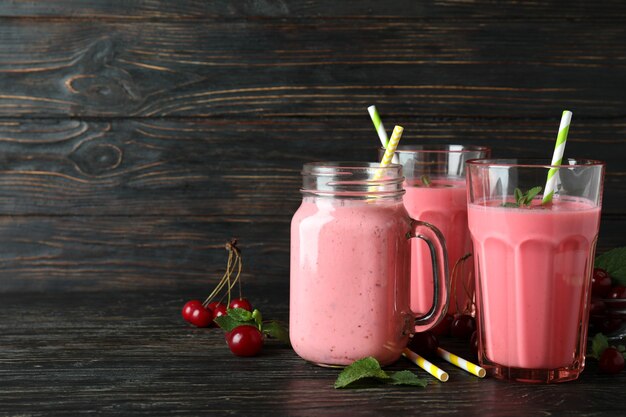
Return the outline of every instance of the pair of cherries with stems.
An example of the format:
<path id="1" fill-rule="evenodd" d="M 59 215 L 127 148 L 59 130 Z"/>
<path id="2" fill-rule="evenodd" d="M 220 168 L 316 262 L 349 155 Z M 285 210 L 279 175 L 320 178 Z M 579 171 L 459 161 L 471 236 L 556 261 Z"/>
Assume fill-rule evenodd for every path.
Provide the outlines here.
<path id="1" fill-rule="evenodd" d="M 266 336 L 277 339 L 289 345 L 288 332 L 282 324 L 276 321 L 263 321 L 261 313 L 258 309 L 254 309 L 249 301 L 242 296 L 241 275 L 243 264 L 241 251 L 237 246 L 237 239 L 232 239 L 226 243 L 225 248 L 229 254 L 225 273 L 208 297 L 202 302 L 196 299 L 188 301 L 183 308 L 182 313 L 184 320 L 197 327 L 219 327 L 225 331 L 225 339 L 232 353 L 238 356 L 254 356 L 260 353 Z M 239 289 L 239 297 L 231 299 L 232 290 L 237 285 Z M 221 294 L 223 295 L 219 301 L 212 301 Z M 226 303 L 221 302 L 226 296 Z"/>
<path id="2" fill-rule="evenodd" d="M 229 254 L 225 273 L 208 297 L 202 302 L 196 299 L 188 301 L 184 306 L 182 312 L 183 318 L 192 325 L 202 328 L 211 326 L 215 328 L 218 324 L 218 318 L 228 315 L 229 311 L 235 311 L 244 310 L 252 315 L 253 309 L 251 304 L 245 297 L 243 299 L 240 278 L 243 265 L 241 252 L 237 245 L 237 239 L 232 239 L 224 245 Z M 263 335 L 256 326 L 242 325 L 234 328 L 226 333 L 226 340 L 231 351 L 237 356 L 253 356 L 259 353 L 263 345 Z M 212 301 L 215 297 L 222 293 L 226 288 L 226 292 L 222 297 L 226 297 L 226 304 L 219 301 Z M 239 289 L 239 297 L 231 300 L 231 293 L 236 284 Z"/>

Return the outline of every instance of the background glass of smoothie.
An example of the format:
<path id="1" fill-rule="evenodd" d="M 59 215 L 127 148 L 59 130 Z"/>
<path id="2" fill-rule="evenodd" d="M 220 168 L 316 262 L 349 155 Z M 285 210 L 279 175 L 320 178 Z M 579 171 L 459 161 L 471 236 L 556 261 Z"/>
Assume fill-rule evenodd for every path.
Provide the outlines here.
<path id="1" fill-rule="evenodd" d="M 449 286 L 445 247 L 441 234 L 436 228 L 410 218 L 402 202 L 404 180 L 400 165 L 393 164 L 381 169 L 380 164 L 348 162 L 306 163 L 303 169 L 302 204 L 294 215 L 291 224 L 290 299 L 290 339 L 295 352 L 304 359 L 323 366 L 343 366 L 372 355 L 383 365 L 397 361 L 407 343 L 409 335 L 416 331 L 425 331 L 435 326 L 445 313 L 447 306 Z M 416 318 L 410 307 L 410 265 L 412 236 L 428 241 L 433 251 L 433 259 L 428 260 L 434 271 L 431 281 L 437 288 L 434 306 L 428 313 Z M 377 172 L 382 173 L 382 179 L 376 179 Z"/>
<path id="2" fill-rule="evenodd" d="M 467 162 L 468 204 L 468 218 L 475 256 L 479 357 L 479 363 L 497 378 L 529 382 L 558 382 L 576 379 L 584 367 L 591 279 L 595 249 L 599 229 L 604 166 L 603 162 L 571 159 L 558 168 L 558 185 L 551 203 L 542 204 L 542 192 L 531 200 L 521 202 L 516 187 L 524 194 L 533 187 L 545 187 L 550 161 L 514 160 L 475 160 Z"/>
<path id="3" fill-rule="evenodd" d="M 471 257 L 460 263 L 456 269 L 453 268 L 461 258 L 471 252 L 471 241 L 467 224 L 467 204 L 466 195 L 465 162 L 470 159 L 490 157 L 490 149 L 484 146 L 443 145 L 415 145 L 399 146 L 395 154 L 403 168 L 406 193 L 404 197 L 404 204 L 411 217 L 434 225 L 443 233 L 448 251 L 448 265 L 455 273 L 450 275 L 452 290 L 448 310 L 449 314 L 473 312 L 472 304 L 474 291 L 472 278 L 473 270 Z M 411 308 L 418 313 L 425 313 L 431 308 L 433 299 L 432 272 L 428 247 L 422 242 L 414 240 L 413 245 L 415 254 L 412 258 Z M 382 157 L 384 149 L 379 150 Z"/>

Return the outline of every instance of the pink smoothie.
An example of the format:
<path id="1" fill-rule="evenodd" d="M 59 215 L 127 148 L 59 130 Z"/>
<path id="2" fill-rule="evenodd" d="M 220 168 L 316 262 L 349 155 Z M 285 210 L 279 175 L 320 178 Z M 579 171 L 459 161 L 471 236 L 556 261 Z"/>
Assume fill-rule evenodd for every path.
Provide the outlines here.
<path id="1" fill-rule="evenodd" d="M 420 186 L 416 183 L 407 183 L 405 189 L 404 204 L 410 216 L 416 219 L 430 223 L 439 229 L 444 235 L 448 252 L 448 260 L 450 272 L 458 260 L 464 255 L 471 252 L 471 242 L 467 222 L 466 184 L 464 180 L 432 180 L 431 187 Z M 432 271 L 430 255 L 425 243 L 414 239 L 412 243 L 414 253 L 411 266 L 412 271 L 411 292 L 411 309 L 417 313 L 426 313 L 432 305 L 433 297 Z M 457 304 L 462 308 L 469 302 L 462 283 L 457 277 L 454 290 L 451 294 L 448 312 L 455 313 Z M 463 277 L 468 286 L 467 276 Z M 466 267 L 466 271 L 472 270 Z"/>
<path id="2" fill-rule="evenodd" d="M 293 217 L 291 227 L 290 335 L 293 348 L 304 359 L 321 365 L 346 365 L 368 356 L 374 356 L 383 364 L 389 364 L 398 359 L 412 329 L 413 321 L 409 308 L 408 279 L 410 250 L 405 234 L 410 230 L 408 216 L 401 201 L 368 203 L 363 201 L 337 200 L 307 197 Z"/>
<path id="3" fill-rule="evenodd" d="M 591 280 L 590 276 L 600 220 L 600 209 L 583 200 L 560 200 L 555 198 L 551 207 L 542 208 L 536 199 L 533 209 L 500 207 L 499 202 L 486 206 L 470 204 L 468 213 L 476 260 L 477 290 L 484 351 L 488 360 L 503 366 L 530 369 L 553 369 L 570 366 L 584 360 L 588 295 Z"/>

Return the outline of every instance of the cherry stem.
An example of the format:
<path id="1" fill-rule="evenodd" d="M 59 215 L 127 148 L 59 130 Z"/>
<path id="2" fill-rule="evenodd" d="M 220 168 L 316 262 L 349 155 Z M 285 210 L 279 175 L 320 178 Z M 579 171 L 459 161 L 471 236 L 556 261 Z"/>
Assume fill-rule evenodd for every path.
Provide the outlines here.
<path id="1" fill-rule="evenodd" d="M 232 283 L 233 284 L 230 284 L 228 288 L 229 303 L 230 305 L 230 297 L 231 291 L 234 286 L 238 281 L 240 284 L 240 280 L 239 280 L 242 269 L 242 260 L 241 255 L 236 255 L 236 261 L 238 265 L 238 269 L 237 274 Z"/>
<path id="2" fill-rule="evenodd" d="M 225 273 L 220 280 L 215 288 L 202 304 L 206 307 L 216 295 L 220 293 L 226 285 L 227 291 L 226 295 L 228 301 L 227 305 L 230 305 L 231 297 L 231 291 L 235 284 L 241 280 L 239 280 L 242 269 L 242 262 L 241 251 L 237 248 L 236 243 L 237 243 L 236 239 L 232 239 L 226 243 L 225 247 L 229 254 Z M 231 283 L 231 277 L 234 271 L 235 265 L 237 263 L 237 273 Z M 241 283 L 240 285 L 240 297 L 241 295 Z"/>

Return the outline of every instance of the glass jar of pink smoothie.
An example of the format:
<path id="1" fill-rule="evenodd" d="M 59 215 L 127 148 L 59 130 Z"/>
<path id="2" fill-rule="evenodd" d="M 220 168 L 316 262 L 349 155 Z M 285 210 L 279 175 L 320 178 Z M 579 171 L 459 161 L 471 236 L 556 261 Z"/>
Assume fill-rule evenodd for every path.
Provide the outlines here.
<path id="1" fill-rule="evenodd" d="M 433 226 L 410 218 L 402 201 L 404 192 L 401 166 L 395 164 L 382 168 L 377 163 L 330 162 L 305 164 L 303 171 L 302 204 L 293 217 L 291 227 L 290 304 L 290 336 L 293 349 L 305 360 L 324 366 L 344 366 L 364 357 L 373 356 L 383 365 L 397 361 L 412 332 L 429 330 L 440 321 L 447 309 L 449 286 L 447 254 L 441 233 Z M 410 309 L 411 297 L 411 240 L 414 236 L 423 240 L 431 247 L 434 292 L 432 309 L 418 317 Z"/>

